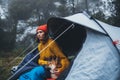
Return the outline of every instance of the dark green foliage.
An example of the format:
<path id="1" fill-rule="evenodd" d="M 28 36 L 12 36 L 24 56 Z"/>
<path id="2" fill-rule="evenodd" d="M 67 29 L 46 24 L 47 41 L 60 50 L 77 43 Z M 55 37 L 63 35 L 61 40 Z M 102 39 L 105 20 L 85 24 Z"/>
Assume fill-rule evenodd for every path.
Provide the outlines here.
<path id="1" fill-rule="evenodd" d="M 44 0 L 38 0 L 40 1 L 36 1 L 36 7 L 34 11 L 35 11 L 35 15 L 37 16 L 38 19 L 39 17 L 38 21 L 38 25 L 40 25 L 48 22 L 46 21 L 51 17 L 57 15 L 55 14 L 56 10 L 56 7 L 54 3 L 55 0 L 51 0 L 51 1 L 46 0 L 42 1 Z"/>
<path id="2" fill-rule="evenodd" d="M 114 0 L 113 3 L 115 6 L 115 10 L 114 23 L 115 21 L 114 25 L 119 26 L 120 26 L 120 0 Z"/>
<path id="3" fill-rule="evenodd" d="M 28 19 L 31 15 L 32 10 L 33 10 L 35 6 L 34 2 L 35 4 L 34 0 L 12 0 L 9 4 L 9 9 L 8 7 L 9 13 L 11 16 L 13 18 L 17 20 L 23 20 Z"/>
<path id="4" fill-rule="evenodd" d="M 104 16 L 103 12 L 99 11 L 99 12 L 93 15 L 93 17 L 96 17 L 94 18 L 98 19 L 102 21 L 105 20 L 105 14 Z"/>
<path id="5" fill-rule="evenodd" d="M 2 4 L 2 0 L 0 0 L 0 4 Z"/>
<path id="6" fill-rule="evenodd" d="M 0 42 L 0 49 L 1 51 L 3 47 L 2 46 L 4 45 L 2 45 L 4 41 L 4 33 L 3 29 L 0 28 L 0 39 L 1 37 Z"/>
<path id="7" fill-rule="evenodd" d="M 4 20 L 1 20 L 1 21 L 0 25 L 1 23 L 0 30 L 0 52 L 1 50 L 4 51 L 8 51 L 13 49 L 14 47 L 16 37 L 15 36 L 13 32 L 15 31 L 11 30 L 13 31 L 9 30 L 7 30 L 10 25 L 9 26 L 5 23 L 8 23 Z M 5 30 L 7 31 L 4 31 Z"/>

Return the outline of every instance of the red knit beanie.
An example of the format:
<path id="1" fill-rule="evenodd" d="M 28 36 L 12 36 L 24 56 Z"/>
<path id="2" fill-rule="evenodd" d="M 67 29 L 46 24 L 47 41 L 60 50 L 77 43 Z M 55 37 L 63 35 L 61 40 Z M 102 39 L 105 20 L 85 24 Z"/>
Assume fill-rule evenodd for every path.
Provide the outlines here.
<path id="1" fill-rule="evenodd" d="M 38 30 L 41 30 L 45 32 L 46 34 L 48 32 L 47 28 L 47 24 L 42 25 L 38 26 L 37 31 L 36 29 L 36 33 Z"/>

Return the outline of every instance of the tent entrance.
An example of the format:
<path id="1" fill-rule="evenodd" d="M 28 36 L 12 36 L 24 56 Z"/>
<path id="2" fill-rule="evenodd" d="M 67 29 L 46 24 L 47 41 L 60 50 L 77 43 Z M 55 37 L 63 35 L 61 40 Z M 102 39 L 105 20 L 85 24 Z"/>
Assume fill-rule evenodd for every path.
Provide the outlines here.
<path id="1" fill-rule="evenodd" d="M 56 40 L 56 41 L 61 48 L 64 53 L 67 57 L 71 57 L 72 56 L 74 57 L 80 50 L 81 49 L 86 37 L 86 31 L 83 26 L 77 25 L 79 24 L 74 24 L 74 26 L 67 31 L 61 36 Z M 71 22 L 63 19 L 57 18 L 51 18 L 48 22 L 48 26 L 49 32 L 51 37 L 55 38 L 60 34 L 72 24 L 74 23 Z"/>

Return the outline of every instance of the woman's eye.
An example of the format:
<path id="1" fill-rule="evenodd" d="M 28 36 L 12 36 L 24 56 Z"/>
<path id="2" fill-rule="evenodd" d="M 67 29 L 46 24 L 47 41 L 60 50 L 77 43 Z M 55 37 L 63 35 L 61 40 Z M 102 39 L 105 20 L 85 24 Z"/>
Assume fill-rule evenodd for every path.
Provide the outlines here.
<path id="1" fill-rule="evenodd" d="M 39 33 L 42 33 L 42 31 L 38 32 L 37 31 L 37 35 Z"/>

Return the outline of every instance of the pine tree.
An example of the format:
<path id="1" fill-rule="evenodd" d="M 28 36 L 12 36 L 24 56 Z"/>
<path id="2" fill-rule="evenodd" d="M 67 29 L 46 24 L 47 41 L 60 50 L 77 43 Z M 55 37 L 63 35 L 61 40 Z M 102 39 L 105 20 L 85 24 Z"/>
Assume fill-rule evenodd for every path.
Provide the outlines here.
<path id="1" fill-rule="evenodd" d="M 114 23 L 115 21 L 114 25 L 119 26 L 120 26 L 120 0 L 116 0 L 113 2 L 115 6 L 115 16 Z"/>

